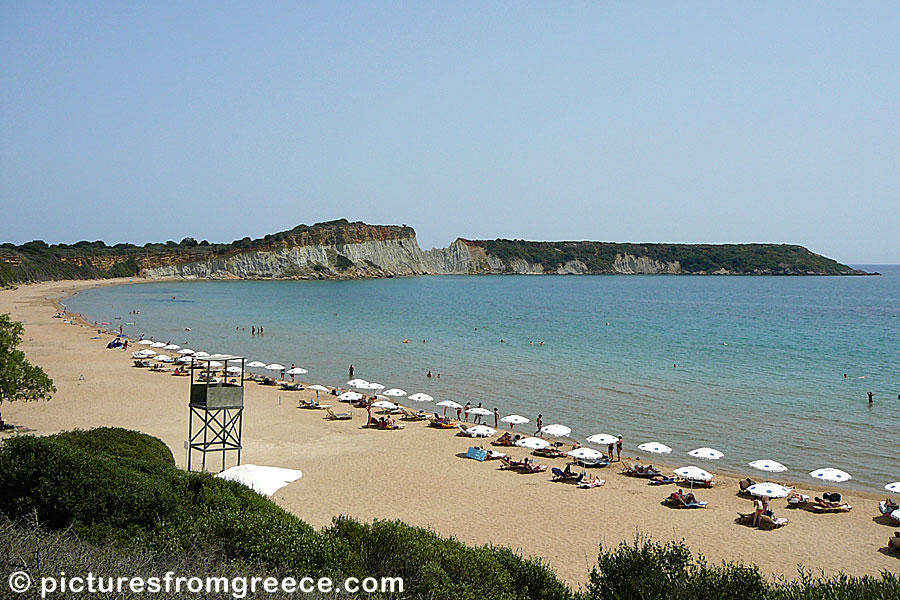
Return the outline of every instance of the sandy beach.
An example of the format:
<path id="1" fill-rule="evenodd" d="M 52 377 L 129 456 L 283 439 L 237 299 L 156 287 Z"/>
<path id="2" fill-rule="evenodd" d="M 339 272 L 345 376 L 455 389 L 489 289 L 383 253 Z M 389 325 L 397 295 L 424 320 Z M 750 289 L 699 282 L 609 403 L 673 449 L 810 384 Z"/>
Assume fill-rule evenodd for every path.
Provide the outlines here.
<path id="1" fill-rule="evenodd" d="M 899 569 L 898 555 L 887 555 L 885 545 L 895 528 L 877 519 L 879 495 L 837 489 L 854 508 L 850 513 L 823 515 L 787 507 L 783 498 L 770 502 L 778 517 L 788 517 L 789 525 L 774 531 L 756 530 L 734 522 L 738 512 L 751 512 L 751 501 L 737 494 L 737 477 L 718 473 L 713 462 L 698 465 L 716 474 L 716 487 L 695 492 L 710 505 L 704 510 L 674 510 L 659 504 L 674 486 L 652 487 L 644 480 L 621 475 L 617 464 L 593 471 L 607 480 L 602 488 L 584 490 L 552 481 L 549 473 L 526 475 L 500 470 L 497 462 L 480 463 L 462 457 L 473 440 L 417 423 L 407 423 L 403 431 L 364 430 L 366 411 L 353 408 L 353 421 L 327 422 L 323 411 L 297 409 L 298 399 L 314 397 L 314 392 L 289 392 L 248 382 L 245 391 L 243 462 L 300 469 L 304 478 L 275 493 L 274 501 L 318 528 L 345 514 L 363 520 L 396 519 L 474 544 L 505 545 L 546 559 L 565 580 L 576 586 L 585 582 L 600 545 L 611 546 L 643 534 L 659 540 L 683 539 L 712 563 L 726 560 L 757 564 L 764 573 L 794 578 L 800 565 L 814 572 L 864 574 Z M 3 404 L 3 419 L 43 435 L 68 429 L 115 426 L 142 431 L 165 440 L 183 467 L 188 424 L 188 379 L 132 367 L 130 352 L 105 349 L 110 336 L 96 336 L 96 330 L 53 318 L 55 301 L 80 289 L 109 282 L 51 282 L 0 291 L 0 311 L 26 324 L 22 350 L 52 377 L 59 391 L 50 402 Z M 799 492 L 817 496 L 824 488 L 797 481 Z M 514 459 L 527 456 L 526 448 L 506 450 Z M 327 402 L 344 412 L 351 409 L 330 396 Z M 566 461 L 539 459 L 544 465 L 563 467 Z M 760 481 L 759 473 L 747 473 Z"/>

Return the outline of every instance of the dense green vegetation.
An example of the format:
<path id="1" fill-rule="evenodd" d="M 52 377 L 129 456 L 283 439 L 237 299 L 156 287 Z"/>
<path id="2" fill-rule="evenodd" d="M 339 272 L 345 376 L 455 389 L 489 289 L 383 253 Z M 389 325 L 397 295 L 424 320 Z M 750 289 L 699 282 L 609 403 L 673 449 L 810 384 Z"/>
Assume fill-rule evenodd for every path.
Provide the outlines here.
<path id="1" fill-rule="evenodd" d="M 341 517 L 320 533 L 262 496 L 237 483 L 217 479 L 207 474 L 185 472 L 175 468 L 170 452 L 162 450 L 160 441 L 137 432 L 112 429 L 69 432 L 49 437 L 19 436 L 6 440 L 0 446 L 0 514 L 20 522 L 32 518 L 50 530 L 70 529 L 83 541 L 99 546 L 113 542 L 125 552 L 147 552 L 161 556 L 178 556 L 213 547 L 224 561 L 265 566 L 267 570 L 316 576 L 403 577 L 409 598 L 523 599 L 528 598 L 570 598 L 574 595 L 544 564 L 519 557 L 506 549 L 487 547 L 474 548 L 398 522 L 361 523 Z"/>
<path id="2" fill-rule="evenodd" d="M 854 600 L 858 599 L 885 600 L 900 598 L 900 577 L 885 570 L 880 577 L 851 577 L 844 575 L 828 578 L 813 578 L 809 572 L 802 572 L 798 580 L 770 582 L 761 576 L 756 568 L 734 563 L 710 565 L 701 557 L 694 557 L 683 543 L 670 542 L 663 544 L 640 538 L 630 544 L 624 543 L 613 549 L 601 549 L 596 566 L 590 574 L 586 595 L 591 600 L 662 600 L 666 599 L 717 600 Z"/>
<path id="3" fill-rule="evenodd" d="M 709 565 L 701 557 L 695 558 L 683 544 L 662 544 L 642 539 L 610 549 L 602 548 L 586 589 L 574 591 L 564 585 L 546 565 L 500 547 L 472 547 L 399 522 L 360 523 L 348 518 L 339 518 L 319 532 L 265 498 L 239 484 L 176 469 L 171 453 L 160 440 L 134 431 L 102 428 L 93 430 L 68 432 L 49 437 L 17 436 L 0 443 L 0 548 L 10 565 L 28 562 L 33 576 L 70 572 L 160 574 L 170 570 L 194 576 L 272 575 L 276 576 L 403 577 L 406 592 L 393 597 L 433 599 L 646 600 L 670 598 L 700 600 L 712 599 L 809 600 L 900 597 L 900 581 L 893 573 L 874 577 L 815 579 L 806 574 L 796 582 L 769 582 L 754 568 L 737 564 Z"/>
<path id="4" fill-rule="evenodd" d="M 0 406 L 5 401 L 31 401 L 49 399 L 56 389 L 52 381 L 40 367 L 31 364 L 26 358 L 24 353 L 16 348 L 21 341 L 24 328 L 21 322 L 13 321 L 9 314 L 0 314 Z"/>
<path id="5" fill-rule="evenodd" d="M 539 264 L 547 271 L 552 271 L 570 261 L 581 261 L 591 273 L 612 273 L 616 256 L 628 254 L 666 263 L 678 262 L 684 273 L 711 273 L 720 269 L 735 273 L 796 274 L 862 274 L 833 260 L 816 254 L 801 246 L 782 244 L 736 244 L 718 245 L 696 244 L 647 244 L 592 242 L 531 242 L 520 240 L 497 239 L 474 242 L 484 248 L 486 253 L 500 258 L 508 266 L 513 259 L 522 259 L 532 264 Z"/>

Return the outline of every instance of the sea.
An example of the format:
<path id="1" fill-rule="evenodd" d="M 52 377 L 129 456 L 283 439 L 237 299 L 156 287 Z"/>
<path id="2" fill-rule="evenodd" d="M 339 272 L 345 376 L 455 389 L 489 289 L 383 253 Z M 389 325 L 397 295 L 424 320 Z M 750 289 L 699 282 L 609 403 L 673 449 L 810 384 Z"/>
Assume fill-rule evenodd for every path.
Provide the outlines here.
<path id="1" fill-rule="evenodd" d="M 232 353 L 263 362 L 305 367 L 304 381 L 345 387 L 351 363 L 356 377 L 432 396 L 522 415 L 533 421 L 515 429 L 532 434 L 535 417 L 570 427 L 576 440 L 601 432 L 624 437 L 624 454 L 679 465 L 695 464 L 707 470 L 754 473 L 747 463 L 761 458 L 779 461 L 790 469 L 775 478 L 813 483 L 807 472 L 824 467 L 843 469 L 854 477 L 845 487 L 874 491 L 900 479 L 900 265 L 856 265 L 881 277 L 659 276 L 433 276 L 351 281 L 179 281 L 91 288 L 65 300 L 68 308 L 110 328 L 213 353 Z M 686 454 L 696 447 L 712 447 L 725 453 L 721 460 L 705 463 Z M 672 447 L 672 453 L 658 457 L 640 452 L 635 446 L 652 440 Z M 434 404 L 407 402 L 413 407 L 442 412 Z M 264 334 L 252 335 L 252 328 L 262 326 Z"/>

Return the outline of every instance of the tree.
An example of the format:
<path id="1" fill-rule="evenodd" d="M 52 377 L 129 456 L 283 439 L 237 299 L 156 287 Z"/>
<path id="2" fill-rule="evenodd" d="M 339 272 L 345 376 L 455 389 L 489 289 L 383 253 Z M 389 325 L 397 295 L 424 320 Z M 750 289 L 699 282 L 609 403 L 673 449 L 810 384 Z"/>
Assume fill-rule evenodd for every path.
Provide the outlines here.
<path id="1" fill-rule="evenodd" d="M 52 380 L 41 368 L 33 365 L 27 361 L 23 352 L 16 349 L 21 340 L 24 329 L 23 324 L 12 320 L 9 314 L 1 314 L 0 319 L 0 406 L 4 401 L 9 402 L 20 400 L 27 401 L 48 400 L 56 390 Z"/>

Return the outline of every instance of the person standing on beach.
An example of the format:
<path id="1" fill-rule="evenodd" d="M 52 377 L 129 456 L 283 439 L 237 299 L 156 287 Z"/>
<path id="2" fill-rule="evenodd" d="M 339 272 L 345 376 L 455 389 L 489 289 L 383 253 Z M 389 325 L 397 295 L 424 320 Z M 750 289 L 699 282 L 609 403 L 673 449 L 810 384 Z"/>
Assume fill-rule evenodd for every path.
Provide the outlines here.
<path id="1" fill-rule="evenodd" d="M 477 413 L 473 421 L 476 424 L 480 424 L 482 420 L 482 415 Z M 482 404 L 480 401 L 478 404 L 478 408 L 482 408 Z"/>
<path id="2" fill-rule="evenodd" d="M 614 443 L 610 443 L 607 448 L 608 460 L 610 462 L 612 462 L 614 457 Z"/>
<path id="3" fill-rule="evenodd" d="M 462 409 L 463 408 L 459 407 L 456 409 L 457 415 L 457 420 L 461 420 L 461 415 Z"/>
<path id="4" fill-rule="evenodd" d="M 536 420 L 536 430 L 535 435 L 539 434 L 542 427 L 542 414 L 539 414 Z"/>
<path id="5" fill-rule="evenodd" d="M 294 382 L 295 374 L 293 373 L 291 373 L 291 380 L 292 384 Z M 292 362 L 290 369 L 292 370 L 295 368 L 295 364 L 293 363 Z"/>
<path id="6" fill-rule="evenodd" d="M 351 363 L 349 366 L 348 373 L 349 376 L 348 379 L 353 379 L 354 373 L 354 367 Z"/>
<path id="7" fill-rule="evenodd" d="M 468 414 L 471 407 L 471 403 L 467 402 L 465 405 L 464 410 L 465 415 L 464 416 L 465 422 L 468 423 Z"/>
<path id="8" fill-rule="evenodd" d="M 495 429 L 498 428 L 499 419 L 500 417 L 499 412 L 497 407 L 496 407 L 492 410 L 494 411 L 495 425 Z"/>
<path id="9" fill-rule="evenodd" d="M 621 462 L 621 454 L 623 443 L 623 439 L 621 435 L 619 435 L 616 444 L 617 462 Z"/>

